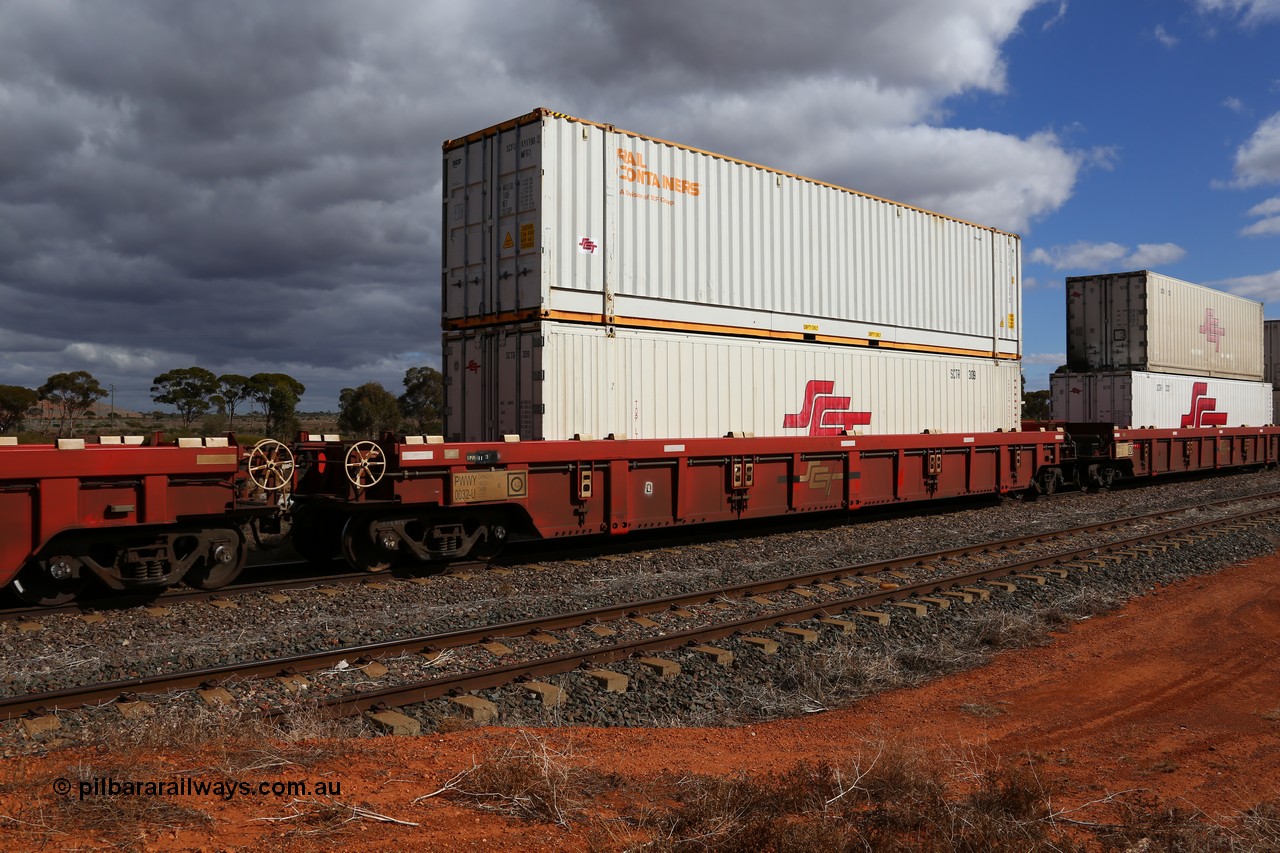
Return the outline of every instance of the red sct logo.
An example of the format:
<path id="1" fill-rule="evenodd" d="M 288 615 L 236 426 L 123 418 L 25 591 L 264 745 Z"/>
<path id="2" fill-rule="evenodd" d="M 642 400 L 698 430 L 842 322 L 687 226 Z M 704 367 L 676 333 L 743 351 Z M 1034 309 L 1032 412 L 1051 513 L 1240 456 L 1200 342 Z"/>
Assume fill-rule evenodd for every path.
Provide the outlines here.
<path id="1" fill-rule="evenodd" d="M 1207 396 L 1207 382 L 1194 382 L 1190 412 L 1181 417 L 1181 428 L 1204 427 L 1220 427 L 1226 425 L 1228 418 L 1228 412 L 1216 412 L 1216 398 Z"/>
<path id="2" fill-rule="evenodd" d="M 1225 335 L 1226 329 L 1219 322 L 1214 313 L 1213 309 L 1206 309 L 1204 322 L 1199 328 L 1199 332 L 1205 335 L 1208 341 L 1214 345 L 1216 352 L 1220 352 L 1220 342 Z"/>
<path id="3" fill-rule="evenodd" d="M 801 412 L 784 415 L 783 427 L 789 429 L 808 429 L 809 436 L 833 436 L 859 425 L 868 425 L 871 421 L 871 413 L 849 410 L 850 396 L 833 396 L 834 382 L 827 380 L 811 380 L 806 384 L 804 402 Z"/>

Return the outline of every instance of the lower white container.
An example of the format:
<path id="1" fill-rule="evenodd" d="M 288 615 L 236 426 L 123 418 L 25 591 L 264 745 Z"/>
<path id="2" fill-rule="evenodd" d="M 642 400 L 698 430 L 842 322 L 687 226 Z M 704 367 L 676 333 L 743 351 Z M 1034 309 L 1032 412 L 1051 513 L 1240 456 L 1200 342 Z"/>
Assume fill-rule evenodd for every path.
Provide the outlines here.
<path id="1" fill-rule="evenodd" d="M 1120 372 L 1056 373 L 1051 376 L 1053 419 L 1071 422 L 1109 423 L 1119 427 L 1175 429 L 1201 427 L 1261 426 L 1274 422 L 1271 384 L 1267 383 L 1134 371 Z"/>
<path id="2" fill-rule="evenodd" d="M 545 321 L 445 333 L 444 368 L 446 387 L 446 438 L 452 441 L 494 441 L 513 433 L 525 440 L 573 439 L 574 434 L 634 438 L 698 438 L 745 431 L 759 436 L 840 434 L 845 429 L 872 434 L 1017 430 L 1020 416 L 1020 373 L 1017 361 L 912 353 L 857 346 L 843 346 L 649 330 L 619 329 Z"/>

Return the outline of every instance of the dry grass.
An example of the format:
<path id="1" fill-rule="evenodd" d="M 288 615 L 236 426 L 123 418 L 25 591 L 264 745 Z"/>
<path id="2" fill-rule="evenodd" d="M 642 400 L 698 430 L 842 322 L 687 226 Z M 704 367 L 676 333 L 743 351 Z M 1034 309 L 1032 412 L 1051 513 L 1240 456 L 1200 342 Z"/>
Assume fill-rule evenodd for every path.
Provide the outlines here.
<path id="1" fill-rule="evenodd" d="M 62 848 L 69 837 L 90 840 L 92 845 L 131 849 L 149 849 L 160 834 L 211 825 L 210 815 L 173 797 L 129 792 L 117 795 L 99 791 L 82 799 L 78 794 L 81 781 L 91 784 L 96 779 L 177 783 L 185 777 L 236 782 L 252 782 L 341 758 L 352 746 L 333 734 L 350 729 L 351 721 L 332 722 L 315 715 L 297 714 L 279 725 L 226 709 L 211 707 L 172 715 L 158 714 L 143 725 L 121 725 L 114 735 L 109 755 L 67 771 L 44 770 L 40 764 L 17 762 L 6 765 L 7 776 L 0 778 L 0 795 L 9 806 L 0 810 L 0 849 L 6 835 L 34 847 Z M 340 826 L 352 819 L 352 807 L 329 803 L 298 809 L 298 826 L 304 825 L 307 810 L 335 809 Z M 191 764 L 179 768 L 155 763 L 151 755 L 174 753 L 191 756 Z M 71 785 L 68 796 L 57 793 L 55 784 L 61 776 Z"/>
<path id="2" fill-rule="evenodd" d="M 1129 853 L 1174 850 L 1190 853 L 1237 853 L 1280 849 L 1280 806 L 1263 803 L 1226 825 L 1211 824 L 1203 815 L 1138 792 L 1125 792 L 1068 811 L 1054 805 L 1054 791 L 1037 773 L 1034 759 L 1007 766 L 982 755 L 964 754 L 941 762 L 921 751 L 892 744 L 869 745 L 864 754 L 832 763 L 802 763 L 782 773 L 721 778 L 696 775 L 664 777 L 638 788 L 575 766 L 571 756 L 554 750 L 530 734 L 518 743 L 489 755 L 419 800 L 443 794 L 485 810 L 587 831 L 596 849 L 671 851 L 899 851 L 981 851 L 992 853 L 1035 851 Z"/>
<path id="3" fill-rule="evenodd" d="M 552 749 L 546 741 L 527 732 L 521 732 L 521 741 L 492 752 L 484 759 L 446 783 L 444 787 L 420 799 L 444 793 L 470 801 L 483 809 L 555 824 L 567 828 L 583 813 L 597 795 L 607 788 L 606 776 L 575 766 L 567 753 Z"/>
<path id="4" fill-rule="evenodd" d="M 0 815 L 0 828 L 12 839 L 57 849 L 65 847 L 64 839 L 70 836 L 89 838 L 99 845 L 128 850 L 145 850 L 159 834 L 183 829 L 211 825 L 211 818 L 201 810 L 178 804 L 166 797 L 140 794 L 104 794 L 82 798 L 77 795 L 80 783 L 92 784 L 94 779 L 172 779 L 172 770 L 116 758 L 107 764 L 81 764 L 73 772 L 64 774 L 71 792 L 64 796 L 56 795 L 54 785 L 59 775 L 53 771 L 25 772 L 0 784 L 0 792 L 13 795 L 9 801 L 19 803 L 18 807 Z"/>

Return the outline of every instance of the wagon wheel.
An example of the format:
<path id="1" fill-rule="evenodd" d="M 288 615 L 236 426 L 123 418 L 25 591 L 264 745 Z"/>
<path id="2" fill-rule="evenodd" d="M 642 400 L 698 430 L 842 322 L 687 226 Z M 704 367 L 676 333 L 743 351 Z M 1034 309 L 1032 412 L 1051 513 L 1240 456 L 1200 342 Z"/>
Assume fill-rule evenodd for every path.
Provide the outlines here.
<path id="1" fill-rule="evenodd" d="M 278 491 L 285 488 L 291 482 L 294 469 L 294 456 L 286 445 L 274 439 L 264 439 L 253 446 L 250 452 L 247 465 L 247 473 L 254 486 L 265 491 Z"/>
<path id="2" fill-rule="evenodd" d="M 310 506 L 304 506 L 293 510 L 290 534 L 290 539 L 295 549 L 307 561 L 321 565 L 327 564 L 339 556 L 341 545 L 339 532 L 342 528 L 342 519 L 329 514 L 321 512 Z"/>
<path id="3" fill-rule="evenodd" d="M 479 560 L 489 560 L 496 556 L 501 551 L 507 540 L 508 533 L 505 526 L 498 522 L 486 525 L 485 537 L 473 546 L 467 556 Z"/>
<path id="4" fill-rule="evenodd" d="M 35 606 L 57 606 L 71 602 L 85 586 L 85 577 L 68 577 L 64 579 L 57 579 L 49 572 L 54 564 L 79 564 L 74 558 L 62 557 L 29 563 L 21 569 L 9 586 L 23 602 Z"/>
<path id="5" fill-rule="evenodd" d="M 246 526 L 258 550 L 266 551 L 278 549 L 290 541 L 290 533 L 292 524 L 291 515 L 287 510 L 282 508 L 277 514 L 269 517 L 258 516 L 253 518 Z"/>
<path id="6" fill-rule="evenodd" d="M 386 459 L 380 447 L 372 441 L 359 441 L 348 450 L 345 459 L 345 472 L 348 479 L 357 489 L 365 489 L 377 484 L 382 478 L 386 469 Z"/>
<path id="7" fill-rule="evenodd" d="M 248 553 L 248 544 L 240 529 L 220 529 L 212 533 L 211 537 L 216 536 L 203 560 L 189 570 L 183 578 L 188 585 L 199 589 L 210 590 L 219 589 L 238 577 L 246 564 Z"/>
<path id="8" fill-rule="evenodd" d="M 396 556 L 396 552 L 387 550 L 372 540 L 368 521 L 353 516 L 347 521 L 342 534 L 342 553 L 349 564 L 355 569 L 373 573 L 385 571 L 390 568 Z"/>

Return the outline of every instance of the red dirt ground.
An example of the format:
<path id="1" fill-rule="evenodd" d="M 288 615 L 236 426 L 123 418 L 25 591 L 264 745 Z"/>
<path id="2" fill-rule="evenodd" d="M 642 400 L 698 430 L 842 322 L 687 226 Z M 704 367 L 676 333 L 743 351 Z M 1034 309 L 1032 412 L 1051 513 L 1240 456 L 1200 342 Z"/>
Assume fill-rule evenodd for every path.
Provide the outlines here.
<path id="1" fill-rule="evenodd" d="M 952 763 L 974 755 L 984 766 L 1036 756 L 1038 773 L 1056 788 L 1055 807 L 1073 807 L 1127 789 L 1143 789 L 1222 818 L 1280 793 L 1280 553 L 1203 578 L 1160 589 L 1111 614 L 1079 622 L 1043 648 L 1003 653 L 983 669 L 864 701 L 853 709 L 734 729 L 548 729 L 530 733 L 577 763 L 644 782 L 666 771 L 730 775 L 783 770 L 802 760 L 820 762 L 873 753 L 884 741 L 921 747 Z M 360 819 L 337 832 L 312 823 L 263 820 L 293 815 L 288 799 L 185 797 L 173 802 L 205 811 L 213 820 L 209 829 L 152 830 L 141 843 L 149 849 L 301 849 L 322 843 L 326 849 L 584 849 L 594 840 L 580 823 L 572 831 L 476 811 L 444 796 L 411 803 L 496 748 L 527 743 L 522 731 L 493 727 L 417 738 L 386 738 L 346 743 L 337 757 L 297 773 L 264 772 L 261 777 L 340 780 L 343 802 L 420 825 L 412 828 Z M 31 815 L 15 798 L 32 795 L 36 778 L 48 803 L 48 780 L 58 773 L 75 779 L 78 765 L 102 765 L 106 756 L 85 750 L 61 750 L 43 758 L 0 761 L 0 816 Z M 216 765 L 216 758 L 202 751 L 142 757 L 146 763 L 175 770 Z M 78 832 L 50 840 L 50 847 L 95 846 L 102 840 Z M 0 818 L 0 848 L 37 847 L 36 836 L 2 838 L 8 822 Z M 285 835 L 290 830 L 317 830 L 317 836 Z M 44 819 L 56 827 L 56 809 Z"/>

